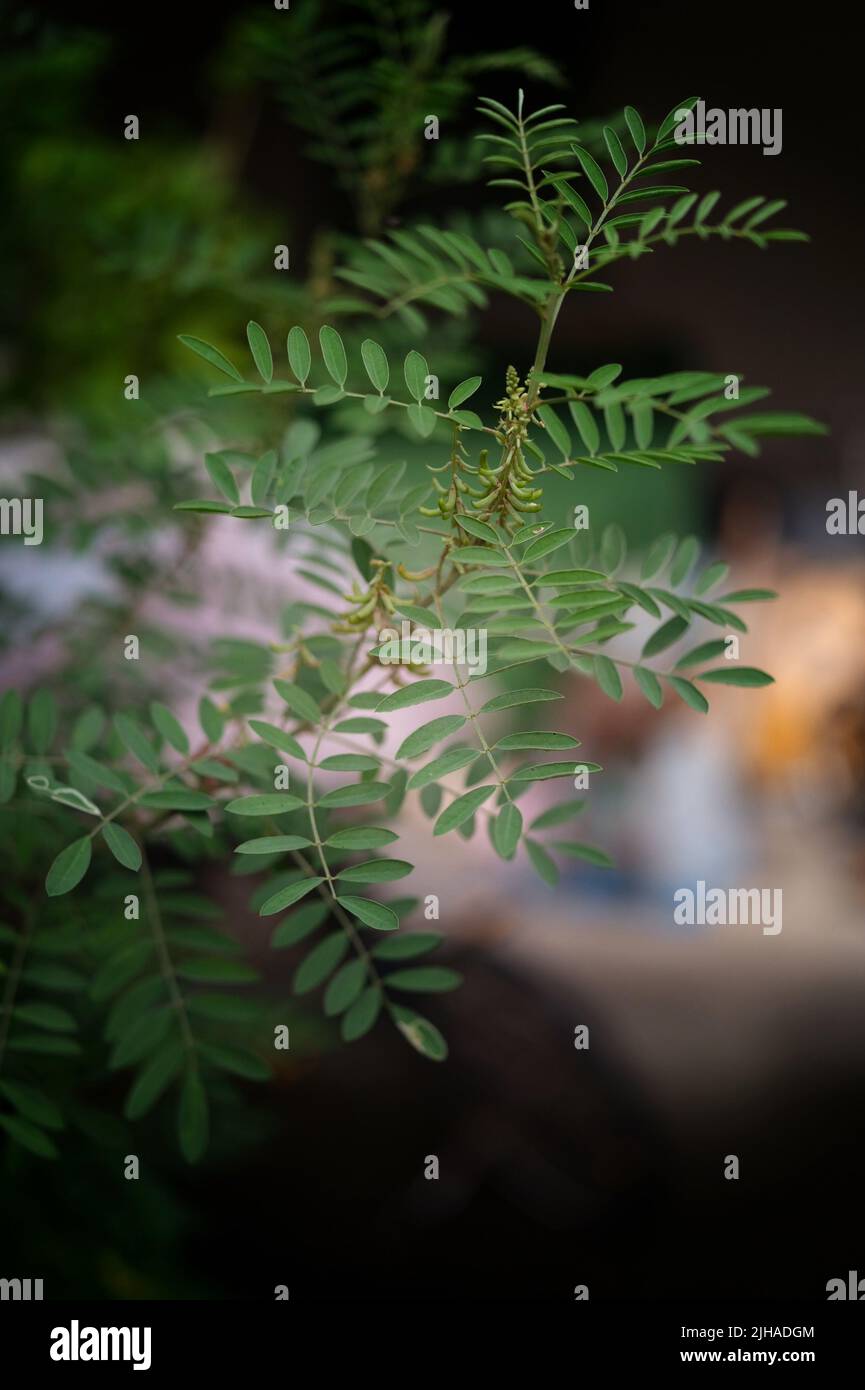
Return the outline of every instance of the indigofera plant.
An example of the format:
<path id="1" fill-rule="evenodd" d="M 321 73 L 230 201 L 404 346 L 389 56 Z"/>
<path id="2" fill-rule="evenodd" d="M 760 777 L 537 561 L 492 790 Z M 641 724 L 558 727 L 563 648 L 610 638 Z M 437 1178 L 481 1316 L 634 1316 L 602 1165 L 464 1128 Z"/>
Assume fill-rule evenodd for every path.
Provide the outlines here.
<path id="1" fill-rule="evenodd" d="M 757 668 L 725 660 L 725 633 L 747 633 L 742 611 L 771 591 L 728 587 L 725 563 L 699 568 L 697 539 L 663 534 L 629 570 L 622 527 L 576 529 L 544 503 L 550 478 L 719 463 L 734 449 L 756 455 L 763 437 L 820 433 L 823 427 L 803 415 L 750 409 L 769 393 L 732 375 L 694 369 L 630 381 L 612 362 L 583 374 L 549 368 L 556 323 L 574 295 L 611 291 L 605 277 L 620 262 L 674 247 L 681 237 L 743 239 L 760 248 L 804 234 L 768 226 L 784 205 L 752 197 L 714 221 L 718 193 L 699 198 L 679 182 L 695 164 L 671 138 L 679 102 L 650 137 L 639 113 L 626 107 L 620 133 L 608 125 L 597 159 L 559 104 L 526 115 L 522 92 L 515 110 L 483 100 L 493 187 L 506 189 L 512 232 L 504 245 L 484 247 L 464 230 L 406 225 L 350 253 L 340 273 L 355 297 L 339 302 L 344 330 L 311 321 L 287 331 L 285 374 L 263 327 L 247 325 L 252 372 L 244 374 L 222 351 L 192 335 L 182 342 L 226 379 L 209 394 L 283 396 L 288 422 L 255 453 L 217 449 L 204 460 L 213 495 L 180 501 L 183 513 L 223 514 L 267 527 L 323 598 L 293 604 L 274 643 L 223 641 L 194 737 L 162 701 L 137 714 L 87 709 L 60 741 L 52 695 L 39 690 L 28 704 L 8 692 L 0 708 L 0 798 L 9 801 L 19 778 L 38 807 L 61 807 L 78 826 L 47 871 L 48 912 L 25 902 L 26 934 L 0 929 L 9 952 L 0 1020 L 0 1123 L 12 1138 L 47 1156 L 59 1115 L 32 1076 L 33 1057 L 69 1053 L 76 1019 L 40 997 L 77 973 L 61 963 L 84 928 L 56 915 L 56 901 L 80 887 L 97 852 L 120 865 L 131 934 L 101 933 L 90 996 L 106 1007 L 113 1066 L 135 1068 L 125 1110 L 134 1120 L 177 1084 L 181 1146 L 192 1161 L 207 1143 L 208 1086 L 222 1073 L 264 1077 L 265 1029 L 234 989 L 256 980 L 234 943 L 207 922 L 216 912 L 184 870 L 150 866 L 150 854 L 171 836 L 232 847 L 240 872 L 254 875 L 251 907 L 272 924 L 272 946 L 297 949 L 296 993 L 322 988 L 322 1008 L 348 1042 L 362 1038 L 384 1015 L 423 1056 L 442 1061 L 448 1049 L 438 1028 L 409 1001 L 457 987 L 459 974 L 429 960 L 443 939 L 437 931 L 403 929 L 419 900 L 387 894 L 414 866 L 396 855 L 400 806 L 416 793 L 436 837 L 485 831 L 503 861 L 523 855 L 546 884 L 556 884 L 560 857 L 609 866 L 604 849 L 564 835 L 587 801 L 569 795 L 527 821 L 518 803 L 532 785 L 602 770 L 577 756 L 578 737 L 544 725 L 565 679 L 587 679 L 616 701 L 630 678 L 653 707 L 669 696 L 705 713 L 712 685 L 765 686 L 772 677 Z M 480 374 L 460 381 L 441 402 L 429 314 L 466 316 L 491 294 L 511 296 L 536 317 L 537 332 L 485 407 Z M 390 419 L 407 422 L 429 462 L 411 467 L 382 448 Z M 483 674 L 435 636 L 482 629 L 490 644 Z M 399 384 L 388 351 L 371 334 L 374 321 L 430 341 L 405 353 Z M 621 656 L 617 643 L 646 614 L 655 624 L 637 661 Z M 383 749 L 392 714 L 412 710 L 418 721 L 391 754 Z M 383 660 L 382 633 L 400 623 L 409 636 L 406 658 Z M 334 439 L 324 450 L 309 422 L 332 414 Z M 693 643 L 672 664 L 663 655 L 693 631 Z M 7 1078 L 9 1060 L 27 1061 L 27 1076 Z M 241 1044 L 224 1040 L 225 1026 L 245 1029 Z"/>

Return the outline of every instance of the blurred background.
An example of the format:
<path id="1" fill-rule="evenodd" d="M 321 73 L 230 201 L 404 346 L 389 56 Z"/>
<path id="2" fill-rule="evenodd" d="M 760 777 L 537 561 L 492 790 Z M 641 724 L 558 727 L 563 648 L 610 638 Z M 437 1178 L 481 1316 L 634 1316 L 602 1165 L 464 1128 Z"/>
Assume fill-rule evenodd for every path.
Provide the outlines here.
<path id="1" fill-rule="evenodd" d="M 200 693 L 200 648 L 210 637 L 270 641 L 285 606 L 315 600 L 310 585 L 225 518 L 197 526 L 171 511 L 214 438 L 243 441 L 254 429 L 242 399 L 207 402 L 207 381 L 175 339 L 187 332 L 237 351 L 250 317 L 281 341 L 291 322 L 315 323 L 350 289 L 333 274 L 367 237 L 421 218 L 502 232 L 473 133 L 478 94 L 512 103 L 518 85 L 536 106 L 559 100 L 587 123 L 634 105 L 652 122 L 695 91 L 711 106 L 782 108 L 783 152 L 722 146 L 707 151 L 692 188 L 789 199 L 784 223 L 810 232 L 811 245 L 682 244 L 616 270 L 614 296 L 581 296 L 562 317 L 550 368 L 577 373 L 617 360 L 630 378 L 689 368 L 729 373 L 772 387 L 774 408 L 801 410 L 830 425 L 826 438 L 767 441 L 760 456 L 645 476 L 595 474 L 551 495 L 563 514 L 587 501 L 594 526 L 618 520 L 637 554 L 661 531 L 699 534 L 707 557 L 729 561 L 734 588 L 777 588 L 778 601 L 752 606 L 741 658 L 774 674 L 776 685 L 756 692 L 717 689 L 708 719 L 679 705 L 654 712 L 631 686 L 616 706 L 587 681 L 564 682 L 556 719 L 606 771 L 592 782 L 583 836 L 615 855 L 616 871 L 569 867 L 555 891 L 495 855 L 483 837 L 448 841 L 445 857 L 410 800 L 399 827 L 420 894 L 439 894 L 446 955 L 467 983 L 436 1006 L 452 1055 L 434 1068 L 382 1029 L 348 1049 L 314 1007 L 290 998 L 291 952 L 269 952 L 240 883 L 214 855 L 193 869 L 259 970 L 278 1017 L 292 1021 L 292 1052 L 269 1087 L 238 1087 L 203 1168 L 182 1166 L 158 1116 L 131 1139 L 114 1118 L 123 1089 L 95 1063 L 78 1124 L 55 1165 L 7 1158 L 4 1170 L 0 1272 L 44 1272 L 47 1297 L 266 1298 L 286 1283 L 293 1298 L 568 1299 L 584 1283 L 593 1298 L 824 1297 L 826 1281 L 865 1261 L 860 1186 L 865 1124 L 865 798 L 865 571 L 861 537 L 826 535 L 826 502 L 865 485 L 859 124 L 852 109 L 852 51 L 841 6 L 815 12 L 765 0 L 737 14 L 679 3 L 548 3 L 511 16 L 477 7 L 294 0 L 289 16 L 262 2 L 112 9 L 70 0 L 61 6 L 3 6 L 0 54 L 4 276 L 0 280 L 0 494 L 46 497 L 46 544 L 31 549 L 0 539 L 0 685 L 63 691 L 69 708 L 139 699 L 121 660 L 103 659 L 109 633 L 143 632 L 149 683 L 179 712 Z M 467 320 L 424 312 L 443 380 L 483 371 L 490 402 L 509 362 L 525 363 L 535 328 L 527 308 L 495 297 Z M 783 930 L 675 928 L 671 893 L 695 882 L 783 889 Z M 356 128 L 330 102 L 332 67 L 360 73 L 374 51 L 387 82 Z M 417 346 L 417 326 L 384 319 L 376 330 L 388 347 Z M 147 1152 L 147 1180 L 120 1183 L 116 1154 Z M 29 893 L 28 865 L 6 847 L 5 877 Z M 143 382 L 140 402 L 123 401 L 122 380 L 133 371 Z M 291 273 L 273 271 L 276 243 L 290 247 Z M 441 140 L 423 141 L 425 114 L 440 115 Z M 741 1181 L 723 1180 L 726 1155 L 739 1155 Z M 121 138 L 127 114 L 140 117 L 140 141 Z M 387 434 L 378 447 L 401 457 L 407 441 Z M 422 1177 L 428 1154 L 442 1164 L 438 1183 Z M 591 1030 L 587 1052 L 572 1045 L 578 1024 Z"/>

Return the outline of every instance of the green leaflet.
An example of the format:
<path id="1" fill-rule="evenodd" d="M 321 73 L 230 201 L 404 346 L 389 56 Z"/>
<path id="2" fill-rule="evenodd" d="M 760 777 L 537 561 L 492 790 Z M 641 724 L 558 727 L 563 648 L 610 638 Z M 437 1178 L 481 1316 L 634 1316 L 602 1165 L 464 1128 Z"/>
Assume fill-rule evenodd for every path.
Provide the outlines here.
<path id="1" fill-rule="evenodd" d="M 278 693 L 292 711 L 302 720 L 315 726 L 321 722 L 322 714 L 315 700 L 304 690 L 295 684 L 276 678 L 273 683 Z"/>
<path id="2" fill-rule="evenodd" d="M 386 354 L 379 344 L 370 339 L 365 339 L 361 346 L 362 359 L 366 370 L 372 384 L 381 395 L 387 388 L 389 380 L 389 367 Z"/>
<path id="3" fill-rule="evenodd" d="M 607 181 L 602 169 L 592 155 L 580 145 L 574 145 L 572 148 L 578 159 L 586 176 L 594 189 L 603 202 L 607 200 L 609 192 Z"/>
<path id="4" fill-rule="evenodd" d="M 437 718 L 425 724 L 407 736 L 398 749 L 396 755 L 397 759 L 417 757 L 430 749 L 433 745 L 465 725 L 467 718 L 463 715 L 450 715 Z"/>
<path id="5" fill-rule="evenodd" d="M 453 411 L 476 392 L 482 383 L 482 378 L 478 376 L 473 376 L 458 384 L 449 395 L 448 402 L 448 410 Z"/>
<path id="6" fill-rule="evenodd" d="M 291 884 L 266 899 L 259 911 L 259 916 L 269 916 L 282 911 L 297 902 L 309 893 L 319 884 L 324 881 L 322 877 L 312 876 Z"/>
<path id="7" fill-rule="evenodd" d="M 27 716 L 28 735 L 31 746 L 36 753 L 48 753 L 55 737 L 57 723 L 57 711 L 53 696 L 46 690 L 38 690 L 29 703 Z"/>
<path id="8" fill-rule="evenodd" d="M 324 996 L 324 1012 L 329 1017 L 338 1015 L 350 1007 L 361 993 L 367 981 L 367 970 L 363 960 L 356 959 L 342 966 L 331 979 Z"/>
<path id="9" fill-rule="evenodd" d="M 506 802 L 497 815 L 492 826 L 492 840 L 494 847 L 499 855 L 506 860 L 512 858 L 520 839 L 523 823 L 521 814 L 516 805 L 511 802 Z"/>
<path id="10" fill-rule="evenodd" d="M 365 805 L 381 799 L 388 795 L 391 789 L 391 784 L 381 783 L 362 782 L 331 790 L 320 797 L 317 804 L 326 808 L 348 807 Z"/>
<path id="11" fill-rule="evenodd" d="M 407 861 L 383 859 L 378 859 L 351 866 L 340 871 L 336 876 L 342 882 L 372 883 L 393 881 L 408 876 L 415 867 Z"/>
<path id="12" fill-rule="evenodd" d="M 623 688 L 621 678 L 618 669 L 610 658 L 603 655 L 596 655 L 593 660 L 595 677 L 602 691 L 609 697 L 617 701 L 621 700 L 623 693 Z"/>
<path id="13" fill-rule="evenodd" d="M 150 771 L 156 773 L 159 769 L 159 759 L 154 749 L 134 719 L 126 715 L 118 714 L 114 716 L 113 723 L 116 732 L 121 741 L 134 758 Z"/>
<path id="14" fill-rule="evenodd" d="M 189 1065 L 182 1083 L 178 1109 L 178 1135 L 181 1152 L 190 1165 L 198 1162 L 207 1148 L 209 1124 L 207 1097 L 196 1065 Z"/>
<path id="15" fill-rule="evenodd" d="M 774 683 L 774 678 L 770 675 L 757 668 L 749 667 L 739 667 L 732 665 L 705 671 L 698 674 L 695 679 L 734 686 L 754 688 L 762 687 Z"/>
<path id="16" fill-rule="evenodd" d="M 570 857 L 579 859 L 592 864 L 598 867 L 609 868 L 613 867 L 613 861 L 605 852 L 593 846 L 574 842 L 555 842 L 554 847 L 557 851 Z"/>
<path id="17" fill-rule="evenodd" d="M 681 677 L 669 676 L 668 679 L 670 684 L 682 700 L 694 710 L 704 713 L 708 711 L 708 702 L 699 690 L 689 681 Z"/>
<path id="18" fill-rule="evenodd" d="M 426 378 L 430 375 L 427 363 L 423 356 L 415 350 L 410 350 L 406 357 L 404 364 L 404 377 L 410 394 L 418 403 L 424 398 L 426 389 Z"/>
<path id="19" fill-rule="evenodd" d="M 320 329 L 319 340 L 325 365 L 330 375 L 341 389 L 344 385 L 348 372 L 346 354 L 342 339 L 337 331 L 330 326 L 326 325 Z"/>
<path id="20" fill-rule="evenodd" d="M 136 871 L 141 867 L 142 859 L 141 850 L 131 835 L 122 827 L 113 822 L 107 822 L 102 829 L 103 839 L 114 857 L 120 864 L 129 869 Z"/>
<path id="21" fill-rule="evenodd" d="M 393 1006 L 393 1012 L 395 1020 L 400 1031 L 412 1047 L 432 1061 L 445 1061 L 448 1054 L 447 1044 L 441 1033 L 431 1022 L 412 1010 L 401 1006 Z"/>
<path id="22" fill-rule="evenodd" d="M 477 748 L 460 748 L 448 750 L 415 772 L 408 780 L 408 790 L 417 790 L 475 761 L 480 755 L 481 750 Z"/>
<path id="23" fill-rule="evenodd" d="M 343 1015 L 340 1031 L 342 1039 L 347 1042 L 355 1041 L 369 1032 L 376 1022 L 382 1007 L 382 993 L 376 986 L 369 986 Z"/>
<path id="24" fill-rule="evenodd" d="M 235 853 L 250 855 L 267 855 L 287 852 L 309 847 L 312 843 L 307 837 L 296 835 L 262 837 L 243 842 L 235 847 Z"/>
<path id="25" fill-rule="evenodd" d="M 0 1126 L 13 1140 L 39 1157 L 53 1159 L 59 1157 L 58 1150 L 52 1141 L 34 1124 L 20 1116 L 0 1115 Z"/>
<path id="26" fill-rule="evenodd" d="M 463 978 L 459 973 L 446 967 L 422 966 L 396 970 L 387 975 L 385 982 L 388 989 L 394 988 L 414 992 L 444 992 L 459 987 Z"/>
<path id="27" fill-rule="evenodd" d="M 171 788 L 161 791 L 143 794 L 139 799 L 140 804 L 145 808 L 191 812 L 204 811 L 215 805 L 214 799 L 205 793 L 179 788 Z"/>
<path id="28" fill-rule="evenodd" d="M 0 701 L 0 751 L 6 750 L 12 746 L 20 733 L 23 722 L 23 704 L 17 692 L 13 690 L 7 690 Z"/>
<path id="29" fill-rule="evenodd" d="M 529 564 L 550 554 L 572 540 L 574 534 L 573 530 L 562 529 L 547 532 L 543 535 L 529 544 L 522 557 L 524 563 Z"/>
<path id="30" fill-rule="evenodd" d="M 297 809 L 304 805 L 302 799 L 287 793 L 265 793 L 263 794 L 254 794 L 233 800 L 224 807 L 226 811 L 237 815 L 248 816 L 257 816 L 280 815 Z"/>
<path id="31" fill-rule="evenodd" d="M 49 897 L 61 896 L 72 890 L 79 883 L 86 873 L 91 861 L 91 838 L 83 837 L 70 844 L 56 856 L 48 872 L 45 883 L 45 891 Z"/>
<path id="32" fill-rule="evenodd" d="M 656 630 L 643 646 L 642 654 L 643 658 L 654 656 L 675 643 L 687 631 L 689 624 L 687 620 L 679 616 L 674 616 Z"/>
<path id="33" fill-rule="evenodd" d="M 124 1111 L 127 1118 L 134 1121 L 140 1118 L 149 1111 L 182 1068 L 183 1060 L 183 1050 L 179 1041 L 172 1039 L 162 1046 L 140 1069 L 125 1102 Z"/>
<path id="34" fill-rule="evenodd" d="M 178 335 L 178 340 L 191 350 L 210 364 L 214 366 L 237 382 L 242 382 L 242 377 L 236 368 L 220 351 L 201 339 L 187 335 Z"/>
<path id="35" fill-rule="evenodd" d="M 499 544 L 499 538 L 496 532 L 490 524 L 473 517 L 459 515 L 456 519 L 461 528 L 476 538 L 494 545 Z"/>
<path id="36" fill-rule="evenodd" d="M 375 959 L 390 960 L 401 960 L 408 959 L 427 952 L 440 945 L 444 938 L 439 933 L 416 932 L 418 933 L 405 933 L 385 939 L 370 952 Z"/>
<path id="37" fill-rule="evenodd" d="M 289 733 L 265 721 L 250 719 L 249 724 L 251 729 L 264 741 L 269 744 L 289 753 L 300 760 L 306 761 L 306 756 L 303 749 L 297 740 Z"/>
<path id="38" fill-rule="evenodd" d="M 556 804 L 534 819 L 529 828 L 535 830 L 557 826 L 583 812 L 586 804 L 584 799 L 574 799 Z"/>
<path id="39" fill-rule="evenodd" d="M 389 931 L 398 930 L 400 920 L 392 909 L 371 899 L 349 895 L 339 894 L 336 899 L 349 913 L 371 929 Z"/>
<path id="40" fill-rule="evenodd" d="M 299 326 L 293 326 L 287 335 L 287 353 L 291 370 L 303 386 L 306 382 L 311 368 L 311 351 L 308 338 L 304 330 Z"/>
<path id="41" fill-rule="evenodd" d="M 647 668 L 636 665 L 633 669 L 633 674 L 636 682 L 645 697 L 654 708 L 660 708 L 663 701 L 663 692 L 660 682 L 654 672 Z"/>
<path id="42" fill-rule="evenodd" d="M 481 707 L 480 713 L 486 713 L 500 711 L 505 709 L 521 707 L 531 703 L 551 701 L 563 698 L 562 693 L 539 688 L 527 688 L 508 692 L 492 698 Z"/>
<path id="43" fill-rule="evenodd" d="M 346 828 L 332 833 L 325 842 L 326 846 L 345 849 L 366 849 L 379 848 L 398 839 L 397 834 L 389 829 L 367 826 L 358 826 Z"/>
<path id="44" fill-rule="evenodd" d="M 439 836 L 459 827 L 471 817 L 481 805 L 496 789 L 492 785 L 476 788 L 459 797 L 448 806 L 439 816 L 435 824 L 433 834 Z"/>
<path id="45" fill-rule="evenodd" d="M 151 720 L 157 730 L 168 743 L 177 751 L 185 756 L 189 751 L 189 742 L 184 730 L 173 714 L 165 705 L 158 702 L 151 702 L 150 711 Z"/>
<path id="46" fill-rule="evenodd" d="M 438 679 L 419 680 L 399 689 L 384 697 L 375 707 L 377 712 L 390 712 L 445 697 L 454 693 L 454 687 L 449 682 Z"/>

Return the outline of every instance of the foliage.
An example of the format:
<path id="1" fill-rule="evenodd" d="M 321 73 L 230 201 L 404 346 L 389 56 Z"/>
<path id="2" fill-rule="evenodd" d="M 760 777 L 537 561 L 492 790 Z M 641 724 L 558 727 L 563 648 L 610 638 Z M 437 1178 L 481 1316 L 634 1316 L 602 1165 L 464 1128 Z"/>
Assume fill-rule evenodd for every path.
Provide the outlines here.
<path id="1" fill-rule="evenodd" d="M 273 950 L 297 950 L 294 994 L 321 992 L 321 1010 L 352 1043 L 386 1019 L 423 1058 L 444 1060 L 446 1040 L 413 1000 L 456 988 L 460 975 L 434 958 L 442 936 L 405 927 L 419 901 L 398 888 L 414 867 L 396 854 L 400 806 L 416 794 L 436 838 L 485 831 L 502 861 L 521 856 L 551 886 L 562 858 L 609 867 L 604 849 L 564 835 L 587 801 L 566 796 L 527 823 L 519 803 L 531 785 L 600 771 L 544 713 L 574 676 L 618 701 L 629 679 L 655 708 L 667 697 L 705 713 L 713 684 L 759 687 L 772 679 L 757 668 L 717 663 L 727 633 L 748 631 L 741 610 L 771 592 L 728 588 L 724 563 L 699 568 L 696 537 L 660 536 L 634 569 L 619 524 L 595 536 L 544 510 L 549 479 L 714 464 L 736 449 L 754 455 L 765 437 L 818 433 L 822 427 L 802 415 L 751 409 L 769 393 L 747 385 L 731 400 L 722 375 L 697 369 L 630 381 L 613 362 L 581 375 L 547 366 L 559 315 L 576 293 L 606 293 L 617 262 L 675 247 L 682 237 L 744 239 L 758 248 L 802 234 L 767 227 L 784 205 L 751 198 L 717 220 L 715 193 L 699 199 L 678 182 L 697 161 L 680 157 L 670 112 L 651 137 L 634 108 L 587 139 L 558 103 L 527 114 L 522 92 L 514 110 L 484 99 L 484 156 L 506 200 L 509 234 L 485 246 L 466 228 L 413 223 L 349 246 L 339 274 L 353 297 L 329 300 L 330 323 L 313 296 L 282 338 L 251 320 L 244 359 L 208 342 L 194 322 L 180 340 L 212 378 L 211 443 L 199 468 L 132 446 L 119 467 L 149 477 L 151 512 L 186 528 L 193 545 L 214 513 L 270 529 L 272 543 L 321 594 L 320 602 L 294 602 L 270 644 L 228 638 L 213 644 L 197 730 L 183 726 L 155 689 L 130 688 L 119 707 L 85 682 L 72 700 L 59 691 L 7 692 L 0 706 L 0 809 L 17 860 L 8 925 L 1 926 L 0 1125 L 16 1144 L 49 1159 L 71 1111 L 66 1089 L 84 1040 L 99 1036 L 112 1070 L 128 1072 L 123 1113 L 135 1122 L 170 1094 L 181 1153 L 195 1163 L 207 1148 L 212 1102 L 225 1078 L 265 1079 L 274 1015 L 253 989 L 257 979 L 199 880 L 229 850 L 235 876 L 252 878 L 250 905 L 268 927 Z M 361 228 L 377 227 L 402 190 L 401 175 L 383 192 L 372 175 L 404 155 L 424 106 L 460 102 L 474 71 L 470 63 L 427 64 L 407 120 L 395 81 L 398 47 L 359 67 L 369 29 L 317 33 L 305 6 L 287 31 L 320 75 L 290 109 L 360 203 Z M 492 391 L 475 371 L 439 395 L 438 346 L 453 315 L 470 323 L 491 294 L 509 296 L 537 320 L 536 342 Z M 412 652 L 385 661 L 385 632 L 405 621 L 411 634 L 481 628 L 490 638 L 490 666 L 483 675 Z M 440 24 L 410 0 L 399 6 L 414 54 L 439 52 Z M 655 624 L 635 664 L 615 645 L 643 613 Z M 418 723 L 391 757 L 382 747 L 392 714 L 413 709 Z M 144 553 L 125 562 L 131 603 L 155 576 Z M 392 432 L 417 443 L 426 466 L 393 457 Z M 76 480 L 83 497 L 96 483 L 85 449 Z M 70 508 L 82 545 L 100 528 Z M 323 126 L 322 106 L 339 114 L 340 138 Z M 524 63 L 522 50 L 480 64 Z M 132 630 L 121 607 L 113 634 Z M 686 639 L 689 648 L 675 660 L 664 653 Z"/>

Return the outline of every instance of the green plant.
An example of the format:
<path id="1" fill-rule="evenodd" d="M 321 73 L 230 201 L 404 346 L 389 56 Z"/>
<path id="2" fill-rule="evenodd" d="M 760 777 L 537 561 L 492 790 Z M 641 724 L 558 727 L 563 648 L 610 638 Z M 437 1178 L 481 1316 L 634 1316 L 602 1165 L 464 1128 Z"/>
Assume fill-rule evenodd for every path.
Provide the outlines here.
<path id="1" fill-rule="evenodd" d="M 183 478 L 165 481 L 170 504 L 181 514 L 222 514 L 271 527 L 275 554 L 289 554 L 323 599 L 290 606 L 277 641 L 218 641 L 194 737 L 160 700 L 150 699 L 143 717 L 84 704 L 58 748 L 56 703 L 38 690 L 24 715 L 19 695 L 7 692 L 0 710 L 0 800 L 10 803 L 20 776 L 30 817 L 45 816 L 45 836 L 27 832 L 23 853 L 38 863 L 45 837 L 57 851 L 47 875 L 48 912 L 18 895 L 23 930 L 1 929 L 10 951 L 0 1025 L 0 1124 L 15 1141 L 50 1157 L 60 1112 L 32 1075 L 32 1056 L 73 1057 L 76 1019 L 40 996 L 78 983 L 61 957 L 85 943 L 93 1003 L 107 1007 L 113 1066 L 137 1068 L 124 1108 L 134 1121 L 177 1081 L 181 1147 L 193 1162 L 207 1142 L 208 1093 L 223 1074 L 262 1077 L 267 1010 L 234 994 L 255 978 L 230 940 L 207 923 L 218 912 L 195 887 L 193 867 L 232 845 L 238 872 L 256 874 L 251 904 L 262 918 L 277 918 L 273 947 L 304 946 L 294 985 L 300 995 L 324 985 L 323 1006 L 347 1042 L 362 1038 L 384 1014 L 420 1054 L 441 1061 L 447 1046 L 437 1027 L 407 1001 L 458 986 L 457 972 L 426 961 L 442 940 L 438 933 L 400 929 L 416 899 L 380 899 L 377 886 L 403 881 L 413 865 L 391 854 L 399 834 L 391 826 L 406 795 L 418 794 L 435 836 L 470 835 L 482 823 L 502 860 L 524 852 L 543 881 L 556 883 L 556 854 L 608 866 L 605 850 L 559 836 L 586 803 L 569 796 L 525 825 L 519 801 L 531 784 L 601 769 L 575 755 L 580 740 L 533 713 L 559 698 L 562 675 L 583 677 L 617 701 L 629 674 L 654 707 L 669 695 L 705 713 L 712 684 L 765 686 L 772 678 L 755 667 L 713 663 L 725 650 L 724 631 L 747 632 L 740 607 L 775 595 L 745 587 L 720 593 L 728 567 L 716 562 L 696 573 L 698 541 L 662 535 L 627 579 L 624 531 L 613 523 L 598 536 L 549 511 L 544 488 L 592 469 L 608 473 L 720 462 L 732 449 L 756 454 L 763 436 L 819 433 L 823 427 L 798 414 L 747 410 L 769 393 L 706 370 L 628 381 L 615 363 L 580 374 L 549 369 L 556 323 L 573 295 L 610 291 L 605 275 L 619 262 L 675 246 L 683 236 L 746 240 L 759 248 L 804 234 L 767 227 L 783 205 L 751 198 L 713 222 L 717 193 L 699 198 L 676 182 L 693 165 L 671 138 L 679 103 L 650 139 L 634 108 L 603 130 L 597 159 L 559 104 L 526 115 L 522 92 L 515 111 L 488 99 L 480 108 L 494 128 L 481 137 L 498 186 L 507 189 L 510 241 L 486 248 L 465 228 L 410 225 L 348 250 L 339 275 L 353 290 L 328 310 L 344 320 L 343 334 L 322 319 L 320 298 L 286 336 L 289 377 L 277 371 L 270 335 L 255 321 L 246 329 L 253 370 L 245 376 L 221 349 L 188 334 L 181 341 L 227 380 L 209 391 L 221 410 L 238 397 L 262 406 L 257 446 L 215 448 L 204 458 L 212 495 L 172 501 Z M 375 321 L 395 335 L 427 333 L 430 314 L 467 318 L 492 294 L 509 295 L 537 318 L 537 335 L 488 400 L 479 373 L 456 383 L 440 401 L 435 344 L 405 353 L 398 390 L 387 348 L 365 333 Z M 436 641 L 470 629 L 490 639 L 490 668 L 434 670 Z M 658 623 L 635 664 L 616 652 L 637 608 Z M 381 750 L 389 714 L 416 708 L 419 722 L 391 757 Z M 415 438 L 427 462 L 417 468 L 393 456 L 390 422 Z M 76 910 L 96 849 L 102 866 L 90 926 Z M 716 628 L 668 667 L 654 661 L 699 623 Z M 143 899 L 132 936 L 119 936 L 111 916 L 130 894 Z M 167 848 L 191 868 L 150 863 Z M 320 772 L 347 774 L 341 786 L 323 791 Z M 27 1076 L 8 1070 L 16 1057 L 30 1058 Z M 317 418 L 331 419 L 330 438 L 322 442 Z M 393 644 L 405 621 L 410 650 Z M 82 820 L 69 843 L 68 816 Z"/>

